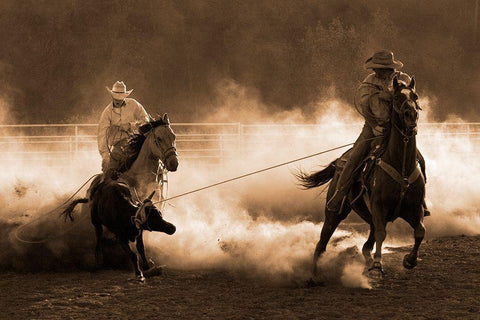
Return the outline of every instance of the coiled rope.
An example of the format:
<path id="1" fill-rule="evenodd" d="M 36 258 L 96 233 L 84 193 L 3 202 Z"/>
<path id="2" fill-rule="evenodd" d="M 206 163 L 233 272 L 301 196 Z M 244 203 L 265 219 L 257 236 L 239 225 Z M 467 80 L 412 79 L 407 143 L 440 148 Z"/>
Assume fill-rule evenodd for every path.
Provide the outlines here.
<path id="1" fill-rule="evenodd" d="M 41 244 L 46 242 L 60 237 L 71 231 L 75 227 L 77 226 L 80 221 L 82 221 L 88 217 L 86 214 L 82 219 L 78 220 L 76 224 L 73 225 L 66 229 L 60 234 L 49 236 L 40 240 L 29 240 L 23 239 L 18 235 L 22 230 L 33 223 L 38 221 L 48 215 L 54 212 L 71 201 L 73 197 L 79 193 L 83 188 L 87 184 L 99 174 L 95 174 L 86 181 L 66 200 L 61 204 L 53 209 L 43 214 L 29 222 L 20 226 L 15 230 L 14 235 L 16 239 L 20 242 L 28 244 Z"/>

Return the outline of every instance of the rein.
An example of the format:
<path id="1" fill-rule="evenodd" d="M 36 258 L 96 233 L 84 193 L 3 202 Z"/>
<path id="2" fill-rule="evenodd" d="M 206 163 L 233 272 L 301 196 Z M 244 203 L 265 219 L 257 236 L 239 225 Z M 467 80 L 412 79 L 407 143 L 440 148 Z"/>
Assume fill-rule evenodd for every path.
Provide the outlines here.
<path id="1" fill-rule="evenodd" d="M 157 169 L 157 172 L 154 173 L 156 182 L 159 187 L 158 189 L 159 191 L 161 203 L 161 211 L 164 209 L 166 202 L 163 201 L 168 197 L 168 171 L 165 167 L 163 163 L 159 160 L 159 165 Z"/>
<path id="2" fill-rule="evenodd" d="M 153 132 L 153 136 L 155 143 L 156 146 L 161 150 L 162 150 L 163 155 L 163 159 L 161 160 L 163 163 L 165 165 L 168 159 L 172 156 L 178 156 L 177 151 L 175 146 L 172 146 L 163 151 L 163 149 L 158 142 L 157 137 L 155 134 L 154 130 Z M 154 129 L 153 127 L 152 130 Z"/>

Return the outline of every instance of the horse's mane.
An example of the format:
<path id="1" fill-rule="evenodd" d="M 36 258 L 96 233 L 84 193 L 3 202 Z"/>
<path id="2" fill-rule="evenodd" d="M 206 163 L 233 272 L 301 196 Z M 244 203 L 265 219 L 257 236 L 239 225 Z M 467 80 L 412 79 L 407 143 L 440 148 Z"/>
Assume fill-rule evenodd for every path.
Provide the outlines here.
<path id="1" fill-rule="evenodd" d="M 129 169 L 133 163 L 137 158 L 144 143 L 146 139 L 146 134 L 150 132 L 154 128 L 164 125 L 170 125 L 161 118 L 159 119 L 152 119 L 152 121 L 146 123 L 141 125 L 138 130 L 140 132 L 138 133 L 131 134 L 129 138 L 125 147 L 125 151 L 128 155 L 128 156 L 125 162 L 119 170 L 123 172 Z"/>
<path id="2" fill-rule="evenodd" d="M 164 125 L 168 125 L 169 123 L 164 121 L 163 118 L 158 118 L 160 119 L 151 119 L 153 120 L 144 124 L 139 127 L 139 132 L 141 135 L 145 135 L 146 134 L 151 130 L 159 126 Z"/>

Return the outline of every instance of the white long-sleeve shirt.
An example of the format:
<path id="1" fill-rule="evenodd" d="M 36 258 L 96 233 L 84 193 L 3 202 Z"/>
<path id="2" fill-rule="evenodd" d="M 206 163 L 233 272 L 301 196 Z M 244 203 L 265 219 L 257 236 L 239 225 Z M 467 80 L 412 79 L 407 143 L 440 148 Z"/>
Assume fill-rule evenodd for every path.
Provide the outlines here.
<path id="1" fill-rule="evenodd" d="M 125 98 L 125 102 L 123 106 L 119 108 L 113 108 L 113 102 L 109 103 L 102 113 L 99 121 L 97 143 L 98 141 L 98 149 L 103 159 L 109 156 L 109 146 L 113 145 L 120 140 L 127 138 L 139 121 L 140 122 L 145 122 L 149 120 L 149 116 L 141 104 L 133 98 Z M 130 124 L 130 130 L 126 131 L 121 129 L 121 125 Z"/>

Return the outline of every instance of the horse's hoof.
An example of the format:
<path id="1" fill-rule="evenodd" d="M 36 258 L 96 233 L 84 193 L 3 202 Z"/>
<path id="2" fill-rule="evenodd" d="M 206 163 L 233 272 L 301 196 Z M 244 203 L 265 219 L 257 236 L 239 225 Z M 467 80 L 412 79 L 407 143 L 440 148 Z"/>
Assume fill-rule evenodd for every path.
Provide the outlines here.
<path id="1" fill-rule="evenodd" d="M 370 276 L 377 276 L 381 278 L 382 277 L 385 275 L 382 264 L 381 263 L 377 261 L 378 262 L 373 262 L 372 266 L 368 269 Z"/>
<path id="2" fill-rule="evenodd" d="M 128 281 L 134 283 L 144 283 L 146 279 L 143 275 L 139 276 L 138 274 L 135 278 L 129 278 Z"/>
<path id="3" fill-rule="evenodd" d="M 365 266 L 368 268 L 368 266 L 372 266 L 374 261 L 373 258 L 364 256 L 365 260 Z M 367 269 L 370 270 L 371 268 Z"/>
<path id="4" fill-rule="evenodd" d="M 412 269 L 417 266 L 417 260 L 416 258 L 412 260 L 413 259 L 409 259 L 409 255 L 408 254 L 404 256 L 403 262 L 403 266 L 407 269 Z"/>

